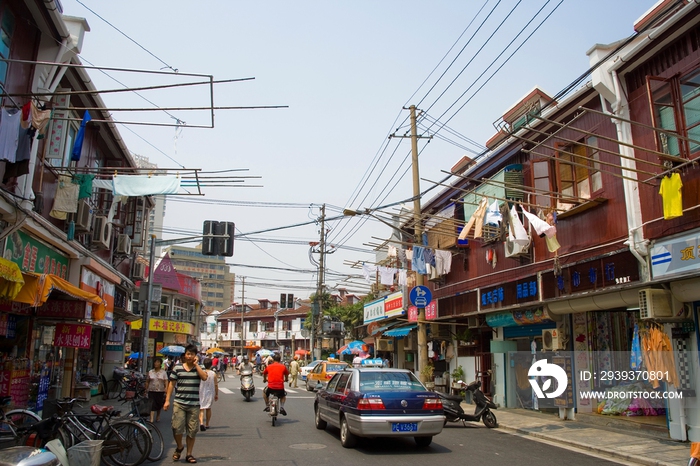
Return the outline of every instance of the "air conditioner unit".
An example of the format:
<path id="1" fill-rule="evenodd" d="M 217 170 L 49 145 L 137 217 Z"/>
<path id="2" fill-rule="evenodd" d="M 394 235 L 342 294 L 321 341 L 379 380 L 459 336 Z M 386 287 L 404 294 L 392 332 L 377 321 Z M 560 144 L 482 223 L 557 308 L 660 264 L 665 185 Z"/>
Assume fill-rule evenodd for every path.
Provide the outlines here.
<path id="1" fill-rule="evenodd" d="M 678 303 L 678 313 L 674 312 L 673 301 L 670 291 L 663 289 L 646 288 L 639 291 L 639 297 L 640 319 L 661 319 L 665 320 L 676 319 L 685 319 L 686 315 L 686 310 L 682 303 Z"/>
<path id="2" fill-rule="evenodd" d="M 120 254 L 131 255 L 131 238 L 126 234 L 119 234 L 115 253 Z"/>
<path id="3" fill-rule="evenodd" d="M 393 351 L 394 349 L 393 340 L 389 339 L 381 339 L 377 340 L 377 350 L 380 351 Z"/>
<path id="4" fill-rule="evenodd" d="M 507 240 L 504 243 L 505 257 L 517 257 L 524 254 L 527 254 L 529 250 L 530 242 L 526 244 L 522 244 L 515 241 Z"/>
<path id="5" fill-rule="evenodd" d="M 91 224 L 92 216 L 92 210 L 91 206 L 89 202 L 89 198 L 85 198 L 79 201 L 77 212 L 74 217 L 75 229 L 76 232 L 89 232 Z"/>
<path id="6" fill-rule="evenodd" d="M 542 330 L 542 334 L 543 350 L 547 350 L 552 351 L 563 349 L 564 345 L 564 339 L 559 327 L 558 328 Z"/>
<path id="7" fill-rule="evenodd" d="M 479 321 L 479 317 L 477 316 L 468 316 L 467 319 L 468 327 L 471 328 L 477 328 L 480 326 Z"/>
<path id="8" fill-rule="evenodd" d="M 93 228 L 92 237 L 92 244 L 102 249 L 110 249 L 112 226 L 108 221 L 107 216 L 96 216 Z"/>
<path id="9" fill-rule="evenodd" d="M 145 271 L 146 267 L 145 264 L 141 263 L 136 263 L 134 266 L 134 270 L 132 278 L 135 280 L 143 280 L 145 277 Z"/>

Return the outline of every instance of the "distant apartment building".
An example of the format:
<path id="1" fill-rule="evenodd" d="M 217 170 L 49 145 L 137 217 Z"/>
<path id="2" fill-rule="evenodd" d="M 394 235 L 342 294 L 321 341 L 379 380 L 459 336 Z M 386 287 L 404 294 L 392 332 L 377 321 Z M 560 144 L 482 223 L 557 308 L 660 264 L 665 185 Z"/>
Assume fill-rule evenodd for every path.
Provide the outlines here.
<path id="1" fill-rule="evenodd" d="M 224 256 L 205 256 L 201 254 L 201 245 L 193 248 L 174 245 L 167 248 L 172 262 L 178 272 L 191 276 L 200 280 L 202 293 L 203 311 L 207 315 L 216 310 L 221 311 L 227 308 L 231 305 L 234 289 L 234 282 L 235 274 L 230 272 L 230 267 L 226 264 Z"/>

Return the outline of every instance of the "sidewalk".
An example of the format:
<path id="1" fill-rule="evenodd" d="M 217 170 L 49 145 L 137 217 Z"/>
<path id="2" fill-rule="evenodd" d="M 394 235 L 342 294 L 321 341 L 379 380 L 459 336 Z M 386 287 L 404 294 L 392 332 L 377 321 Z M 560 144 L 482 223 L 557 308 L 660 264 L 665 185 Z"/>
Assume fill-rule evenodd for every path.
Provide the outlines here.
<path id="1" fill-rule="evenodd" d="M 640 433 L 628 432 L 619 429 L 593 425 L 578 421 L 564 421 L 554 415 L 521 409 L 496 409 L 495 413 L 499 423 L 499 429 L 522 435 L 526 435 L 592 452 L 602 456 L 633 462 L 641 465 L 660 466 L 687 466 L 691 444 L 654 438 Z M 463 403 L 462 407 L 468 412 L 473 411 L 473 406 Z"/>

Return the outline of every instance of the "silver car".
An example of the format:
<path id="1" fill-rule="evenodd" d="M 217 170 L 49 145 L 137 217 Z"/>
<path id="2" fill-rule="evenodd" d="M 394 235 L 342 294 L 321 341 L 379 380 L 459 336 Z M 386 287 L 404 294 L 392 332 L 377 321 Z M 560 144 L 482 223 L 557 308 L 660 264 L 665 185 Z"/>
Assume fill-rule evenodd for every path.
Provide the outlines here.
<path id="1" fill-rule="evenodd" d="M 445 422 L 441 398 L 435 393 L 427 390 L 411 371 L 403 369 L 377 368 L 349 368 L 335 374 L 325 387 L 317 391 L 314 404 L 316 429 L 325 429 L 328 423 L 339 428 L 342 447 L 351 448 L 356 444 L 358 437 L 413 437 L 419 447 L 427 447 L 432 441 L 433 436 L 441 432 Z"/>
<path id="2" fill-rule="evenodd" d="M 300 377 L 302 381 L 306 381 L 307 375 L 323 360 L 316 360 L 311 362 L 305 366 L 300 367 Z"/>

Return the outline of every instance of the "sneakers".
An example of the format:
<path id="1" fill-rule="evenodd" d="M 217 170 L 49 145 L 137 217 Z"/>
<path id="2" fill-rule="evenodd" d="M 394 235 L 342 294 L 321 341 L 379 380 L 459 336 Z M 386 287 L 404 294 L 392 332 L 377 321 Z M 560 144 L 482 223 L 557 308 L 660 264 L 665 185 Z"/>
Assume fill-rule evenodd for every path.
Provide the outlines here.
<path id="1" fill-rule="evenodd" d="M 285 417 L 287 414 L 286 410 L 282 407 L 280 409 L 280 414 L 284 415 Z"/>
<path id="2" fill-rule="evenodd" d="M 269 412 L 270 410 L 269 406 L 266 406 L 263 411 L 265 412 Z"/>

